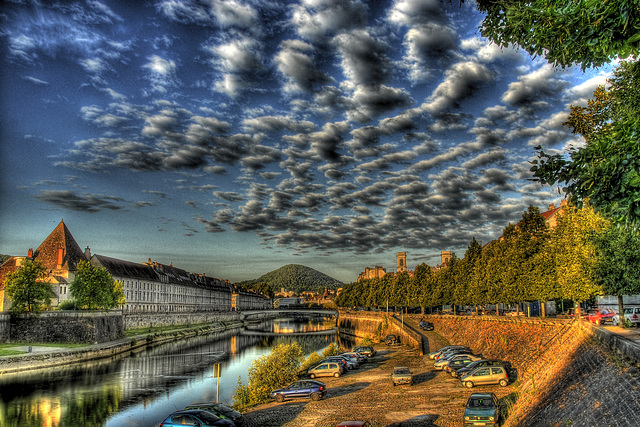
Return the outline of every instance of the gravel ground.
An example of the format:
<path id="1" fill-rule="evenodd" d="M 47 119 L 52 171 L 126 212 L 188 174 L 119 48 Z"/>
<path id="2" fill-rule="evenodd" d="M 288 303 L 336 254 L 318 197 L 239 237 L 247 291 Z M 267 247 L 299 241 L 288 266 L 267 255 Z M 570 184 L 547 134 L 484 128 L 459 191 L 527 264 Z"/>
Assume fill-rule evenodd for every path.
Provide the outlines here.
<path id="1" fill-rule="evenodd" d="M 320 378 L 328 387 L 327 394 L 323 400 L 315 402 L 308 399 L 291 400 L 280 403 L 271 403 L 258 406 L 251 411 L 245 414 L 249 426 L 256 427 L 280 426 L 289 427 L 325 427 L 336 426 L 339 422 L 349 420 L 368 420 L 373 427 L 385 426 L 389 427 L 412 426 L 461 426 L 463 409 L 469 394 L 478 391 L 487 392 L 494 391 L 499 399 L 512 392 L 513 387 L 485 386 L 469 390 L 461 386 L 458 380 L 443 372 L 434 370 L 432 361 L 426 356 L 420 356 L 418 350 L 403 346 L 389 347 L 379 345 L 375 347 L 379 353 L 358 368 L 338 378 Z M 414 375 L 414 385 L 393 386 L 390 376 L 394 366 L 409 366 Z"/>

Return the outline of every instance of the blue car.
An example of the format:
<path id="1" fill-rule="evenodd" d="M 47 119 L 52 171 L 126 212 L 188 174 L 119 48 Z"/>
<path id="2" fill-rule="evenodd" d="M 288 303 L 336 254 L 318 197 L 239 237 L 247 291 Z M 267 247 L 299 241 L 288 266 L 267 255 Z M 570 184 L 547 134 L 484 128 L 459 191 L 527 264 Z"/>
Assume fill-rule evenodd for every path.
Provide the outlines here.
<path id="1" fill-rule="evenodd" d="M 164 421 L 159 424 L 159 427 L 188 426 L 211 427 L 236 427 L 232 421 L 218 417 L 207 411 L 201 410 L 183 410 L 172 413 Z"/>
<path id="2" fill-rule="evenodd" d="M 325 384 L 319 381 L 311 380 L 300 380 L 292 383 L 284 388 L 275 390 L 270 393 L 270 397 L 278 402 L 282 402 L 286 399 L 301 398 L 310 398 L 315 401 L 320 400 L 326 393 L 326 388 Z"/>
<path id="3" fill-rule="evenodd" d="M 207 411 L 221 418 L 230 420 L 234 423 L 236 427 L 243 427 L 245 423 L 243 415 L 239 412 L 221 403 L 205 402 L 199 403 L 193 403 L 189 405 L 184 408 L 185 410 L 194 409 L 198 409 Z"/>

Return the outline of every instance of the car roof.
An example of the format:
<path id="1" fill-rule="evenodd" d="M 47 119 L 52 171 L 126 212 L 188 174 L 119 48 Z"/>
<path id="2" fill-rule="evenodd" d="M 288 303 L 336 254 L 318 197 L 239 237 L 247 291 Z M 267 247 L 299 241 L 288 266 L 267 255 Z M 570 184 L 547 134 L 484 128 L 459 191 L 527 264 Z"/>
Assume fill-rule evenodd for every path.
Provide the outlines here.
<path id="1" fill-rule="evenodd" d="M 366 422 L 367 421 L 344 421 L 337 425 L 340 427 L 341 426 L 354 426 L 352 427 L 360 426 L 364 426 Z"/>
<path id="2" fill-rule="evenodd" d="M 494 397 L 496 396 L 495 393 L 487 392 L 483 392 L 485 393 L 475 393 L 471 394 L 469 398 L 481 398 Z"/>

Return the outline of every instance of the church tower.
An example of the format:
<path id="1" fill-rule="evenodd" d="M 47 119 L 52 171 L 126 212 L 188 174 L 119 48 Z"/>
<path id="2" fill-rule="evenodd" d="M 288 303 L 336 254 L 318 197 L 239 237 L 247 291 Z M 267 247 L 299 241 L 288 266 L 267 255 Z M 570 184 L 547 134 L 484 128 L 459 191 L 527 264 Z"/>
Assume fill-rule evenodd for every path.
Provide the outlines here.
<path id="1" fill-rule="evenodd" d="M 398 252 L 397 255 L 397 273 L 406 272 L 407 270 L 406 256 L 406 252 Z"/>

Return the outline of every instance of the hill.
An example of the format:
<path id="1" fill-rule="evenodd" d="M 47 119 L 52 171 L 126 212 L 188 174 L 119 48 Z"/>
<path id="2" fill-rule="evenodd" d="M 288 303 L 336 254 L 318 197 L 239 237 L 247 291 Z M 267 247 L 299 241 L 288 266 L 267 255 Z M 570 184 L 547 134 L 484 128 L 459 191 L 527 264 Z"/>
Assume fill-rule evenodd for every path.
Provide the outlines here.
<path id="1" fill-rule="evenodd" d="M 248 288 L 252 287 L 251 285 L 263 282 L 269 285 L 274 291 L 278 291 L 282 288 L 299 293 L 305 291 L 317 291 L 321 289 L 337 289 L 343 285 L 343 283 L 335 279 L 312 268 L 296 264 L 290 264 L 268 273 L 255 279 L 238 283 Z"/>

